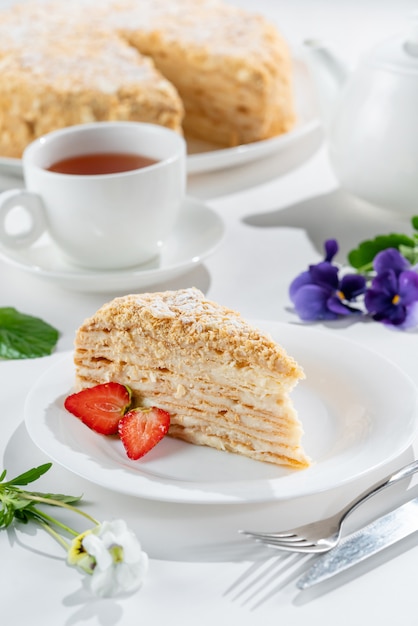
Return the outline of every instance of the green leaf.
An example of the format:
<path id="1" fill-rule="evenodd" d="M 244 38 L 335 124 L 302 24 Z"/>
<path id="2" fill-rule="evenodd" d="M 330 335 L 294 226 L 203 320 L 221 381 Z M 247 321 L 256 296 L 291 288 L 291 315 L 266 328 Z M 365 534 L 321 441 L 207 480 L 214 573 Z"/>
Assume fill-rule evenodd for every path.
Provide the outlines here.
<path id="1" fill-rule="evenodd" d="M 2 512 L 0 527 L 7 527 L 13 522 L 15 510 L 13 507 L 6 507 Z"/>
<path id="2" fill-rule="evenodd" d="M 414 216 L 413 216 L 411 221 L 412 223 L 413 228 L 416 230 L 418 230 L 418 215 Z"/>
<path id="3" fill-rule="evenodd" d="M 48 471 L 52 465 L 50 462 L 31 469 L 3 484 L 8 486 L 13 485 L 26 485 L 36 480 Z M 6 473 L 4 470 L 2 477 L 4 477 Z"/>
<path id="4" fill-rule="evenodd" d="M 415 242 L 413 238 L 403 234 L 392 233 L 387 235 L 378 235 L 375 239 L 362 241 L 357 248 L 350 251 L 348 255 L 348 261 L 353 268 L 363 271 L 370 271 L 372 268 L 372 263 L 375 256 L 381 251 L 388 248 L 394 248 L 398 249 L 402 246 L 413 248 L 415 247 Z"/>
<path id="5" fill-rule="evenodd" d="M 83 496 L 74 496 L 62 494 L 45 493 L 37 492 L 30 492 L 31 495 L 36 497 L 45 498 L 49 500 L 53 500 L 67 504 L 73 504 L 79 502 Z M 49 504 L 54 505 L 54 501 Z"/>
<path id="6" fill-rule="evenodd" d="M 34 317 L 21 313 L 12 307 L 0 307 L 0 358 L 11 359 L 37 358 L 51 354 L 58 340 L 59 334 L 57 330 L 39 318 Z"/>
<path id="7" fill-rule="evenodd" d="M 24 523 L 31 521 L 40 523 L 50 529 L 53 524 L 73 534 L 78 534 L 67 526 L 42 511 L 37 505 L 47 505 L 57 507 L 64 507 L 82 515 L 94 522 L 94 518 L 72 506 L 81 500 L 81 496 L 74 496 L 62 494 L 26 491 L 20 488 L 21 485 L 26 485 L 38 479 L 49 470 L 53 463 L 49 462 L 28 470 L 7 482 L 3 482 L 7 472 L 3 470 L 0 476 L 0 528 L 7 528 L 14 520 Z"/>
<path id="8" fill-rule="evenodd" d="M 26 509 L 28 509 L 34 506 L 34 502 L 30 500 L 18 499 L 14 499 L 12 504 L 15 511 Z"/>
<path id="9" fill-rule="evenodd" d="M 416 248 L 412 248 L 406 247 L 401 245 L 399 248 L 400 253 L 408 260 L 411 265 L 411 266 L 415 266 L 418 262 L 418 246 L 414 247 Z"/>
<path id="10" fill-rule="evenodd" d="M 21 510 L 16 510 L 14 513 L 14 518 L 20 522 L 25 524 L 32 520 L 34 517 L 34 515 L 30 513 L 25 509 Z"/>

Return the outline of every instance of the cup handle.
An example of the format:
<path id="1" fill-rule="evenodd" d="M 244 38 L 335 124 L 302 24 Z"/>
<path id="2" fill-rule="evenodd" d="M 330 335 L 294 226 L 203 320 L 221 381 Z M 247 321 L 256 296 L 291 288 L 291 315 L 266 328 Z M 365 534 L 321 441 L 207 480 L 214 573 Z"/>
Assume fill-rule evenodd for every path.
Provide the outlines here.
<path id="1" fill-rule="evenodd" d="M 17 189 L 11 189 L 0 194 L 0 244 L 12 249 L 16 249 L 28 247 L 32 244 L 45 232 L 47 225 L 43 204 L 40 196 L 34 193 L 25 190 Z M 10 212 L 17 207 L 22 208 L 28 216 L 30 221 L 29 227 L 16 233 L 12 233 L 7 230 L 7 218 Z"/>

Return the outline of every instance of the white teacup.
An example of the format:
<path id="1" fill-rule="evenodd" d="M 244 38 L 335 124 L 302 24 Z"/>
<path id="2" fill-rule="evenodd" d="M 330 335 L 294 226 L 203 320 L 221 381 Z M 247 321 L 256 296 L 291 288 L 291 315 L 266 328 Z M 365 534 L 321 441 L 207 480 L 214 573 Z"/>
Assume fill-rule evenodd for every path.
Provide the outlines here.
<path id="1" fill-rule="evenodd" d="M 26 189 L 13 189 L 0 194 L 0 245 L 14 249 L 32 245 L 46 231 L 67 261 L 78 266 L 93 269 L 121 269 L 141 264 L 157 255 L 164 240 L 174 229 L 186 191 L 186 145 L 184 139 L 173 131 L 156 125 L 131 122 L 100 122 L 70 127 L 52 132 L 36 140 L 27 147 L 22 158 Z M 151 159 L 156 163 L 128 171 L 100 174 L 79 174 L 58 173 L 47 169 L 63 160 L 84 155 L 110 154 L 136 154 Z M 19 206 L 29 215 L 30 227 L 20 232 L 12 232 L 8 226 L 8 214 Z"/>

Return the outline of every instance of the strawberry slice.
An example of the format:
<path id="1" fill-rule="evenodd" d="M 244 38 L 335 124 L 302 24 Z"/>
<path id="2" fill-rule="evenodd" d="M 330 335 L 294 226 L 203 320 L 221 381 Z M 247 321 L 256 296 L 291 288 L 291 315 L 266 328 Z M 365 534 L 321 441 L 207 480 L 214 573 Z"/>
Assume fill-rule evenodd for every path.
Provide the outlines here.
<path id="1" fill-rule="evenodd" d="M 64 403 L 65 408 L 74 415 L 90 428 L 96 432 L 106 435 L 118 434 L 118 423 L 131 404 L 131 390 L 127 387 L 121 384 L 113 382 L 109 382 L 84 389 L 67 397 Z"/>
<path id="2" fill-rule="evenodd" d="M 133 409 L 126 413 L 119 423 L 118 431 L 128 457 L 133 460 L 139 459 L 152 449 L 167 433 L 170 425 L 170 415 L 165 411 L 155 407 L 147 409 L 141 408 Z"/>

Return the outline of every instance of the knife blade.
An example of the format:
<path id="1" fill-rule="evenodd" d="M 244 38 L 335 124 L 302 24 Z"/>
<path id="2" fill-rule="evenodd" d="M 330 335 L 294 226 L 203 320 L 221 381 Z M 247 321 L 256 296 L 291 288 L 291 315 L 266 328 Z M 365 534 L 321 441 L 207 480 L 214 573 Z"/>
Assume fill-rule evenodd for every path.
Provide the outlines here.
<path id="1" fill-rule="evenodd" d="M 418 530 L 418 497 L 417 497 L 373 521 L 361 529 L 354 532 L 343 539 L 337 546 L 326 553 L 318 557 L 309 570 L 298 580 L 297 585 L 298 589 L 305 589 L 330 578 L 392 545 Z"/>

